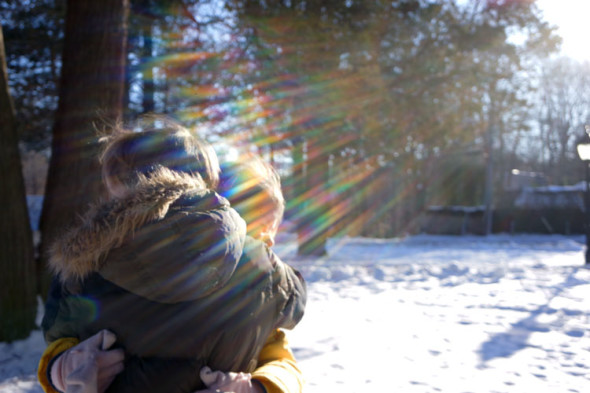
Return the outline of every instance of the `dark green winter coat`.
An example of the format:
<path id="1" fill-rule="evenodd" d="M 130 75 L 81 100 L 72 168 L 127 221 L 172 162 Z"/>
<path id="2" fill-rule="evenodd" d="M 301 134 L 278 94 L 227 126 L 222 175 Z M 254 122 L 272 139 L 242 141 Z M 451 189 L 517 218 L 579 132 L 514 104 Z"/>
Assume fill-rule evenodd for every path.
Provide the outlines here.
<path id="1" fill-rule="evenodd" d="M 125 369 L 109 388 L 108 392 L 191 392 L 203 387 L 198 373 L 205 364 L 215 370 L 251 372 L 256 368 L 258 353 L 273 330 L 280 327 L 291 328 L 302 318 L 306 297 L 305 283 L 298 272 L 280 261 L 264 243 L 245 236 L 245 224 L 224 198 L 193 183 L 189 176 L 169 175 L 147 179 L 130 198 L 106 203 L 90 211 L 84 218 L 82 224 L 66 234 L 53 248 L 51 263 L 60 280 L 55 280 L 47 304 L 43 327 L 48 343 L 63 337 L 77 337 L 82 341 L 104 328 L 114 331 L 126 353 Z"/>

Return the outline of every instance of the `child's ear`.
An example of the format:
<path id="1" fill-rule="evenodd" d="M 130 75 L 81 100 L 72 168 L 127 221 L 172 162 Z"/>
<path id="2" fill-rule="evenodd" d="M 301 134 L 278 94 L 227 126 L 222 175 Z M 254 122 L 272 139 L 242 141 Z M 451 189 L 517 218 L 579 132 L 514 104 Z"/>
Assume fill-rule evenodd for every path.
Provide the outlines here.
<path id="1" fill-rule="evenodd" d="M 272 247 L 275 243 L 276 230 L 275 229 L 273 225 L 267 225 L 261 230 L 260 235 L 260 239 L 270 247 Z"/>
<path id="2" fill-rule="evenodd" d="M 267 244 L 268 247 L 272 247 L 274 244 L 274 236 L 269 233 L 265 231 L 260 234 L 260 240 Z"/>

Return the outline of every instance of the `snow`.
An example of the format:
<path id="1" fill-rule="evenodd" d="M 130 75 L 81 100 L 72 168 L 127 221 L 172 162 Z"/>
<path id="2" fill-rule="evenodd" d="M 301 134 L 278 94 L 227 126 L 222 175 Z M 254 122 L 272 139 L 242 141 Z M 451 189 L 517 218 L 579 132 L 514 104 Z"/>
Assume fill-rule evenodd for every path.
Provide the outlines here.
<path id="1" fill-rule="evenodd" d="M 288 336 L 296 357 L 307 381 L 305 393 L 333 392 L 346 393 L 373 391 L 392 392 L 511 392 L 586 392 L 590 383 L 590 269 L 584 267 L 584 236 L 495 235 L 486 237 L 468 236 L 462 237 L 420 235 L 390 240 L 352 238 L 330 239 L 325 258 L 305 259 L 295 257 L 296 246 L 292 237 L 283 236 L 275 247 L 280 256 L 300 270 L 307 280 L 309 297 L 305 318 Z M 0 343 L 0 393 L 42 392 L 35 378 L 36 363 L 45 346 L 40 332 L 36 330 L 29 339 L 10 344 Z"/>
<path id="2" fill-rule="evenodd" d="M 29 217 L 31 227 L 33 231 L 39 231 L 40 216 L 41 216 L 43 201 L 44 198 L 43 195 L 27 195 L 26 197 L 27 201 Z"/>

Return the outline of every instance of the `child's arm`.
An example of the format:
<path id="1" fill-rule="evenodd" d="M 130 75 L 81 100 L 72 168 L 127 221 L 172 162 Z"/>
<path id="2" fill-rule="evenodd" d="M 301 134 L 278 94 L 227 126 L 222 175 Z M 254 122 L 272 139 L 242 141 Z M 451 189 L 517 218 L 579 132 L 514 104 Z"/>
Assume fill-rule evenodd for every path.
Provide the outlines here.
<path id="1" fill-rule="evenodd" d="M 275 330 L 268 339 L 259 356 L 259 364 L 257 369 L 250 374 L 244 373 L 213 371 L 206 367 L 201 370 L 201 378 L 208 388 L 194 393 L 211 393 L 230 392 L 253 393 L 265 391 L 267 393 L 302 393 L 304 382 L 302 374 L 288 345 L 284 331 L 280 330 Z"/>
<path id="2" fill-rule="evenodd" d="M 297 324 L 302 319 L 307 299 L 307 290 L 305 281 L 301 274 L 295 269 L 281 260 L 270 248 L 266 248 L 267 252 L 273 266 L 273 292 L 279 298 L 281 298 L 279 307 L 280 311 L 279 317 L 275 326 L 277 328 L 293 329 Z"/>
<path id="3" fill-rule="evenodd" d="M 304 313 L 307 297 L 307 290 L 305 281 L 301 274 L 291 266 L 284 262 L 262 241 L 247 237 L 244 248 L 245 260 L 238 267 L 234 273 L 234 277 L 239 277 L 235 280 L 248 280 L 254 285 L 263 285 L 268 294 L 265 307 L 272 311 L 274 320 L 270 322 L 269 331 L 280 328 L 293 329 L 302 318 Z"/>
<path id="4" fill-rule="evenodd" d="M 42 326 L 46 340 L 49 344 L 40 358 L 37 375 L 43 390 L 47 393 L 56 393 L 65 389 L 70 377 L 78 385 L 85 382 L 84 378 L 94 376 L 92 381 L 86 382 L 92 385 L 97 385 L 98 391 L 102 392 L 108 387 L 115 375 L 119 373 L 123 368 L 124 355 L 122 349 L 106 350 L 115 342 L 116 338 L 111 332 L 102 331 L 80 343 L 77 332 L 78 322 L 72 315 L 71 305 L 68 301 L 68 297 L 62 284 L 55 277 L 52 282 L 45 308 L 45 314 L 42 322 Z M 84 311 L 84 307 L 75 307 L 77 311 Z"/>
<path id="5" fill-rule="evenodd" d="M 38 379 L 43 389 L 47 393 L 60 393 L 51 385 L 50 371 L 50 367 L 58 356 L 67 350 L 77 345 L 80 340 L 76 337 L 51 337 L 50 331 L 55 328 L 61 303 L 63 300 L 62 292 L 63 288 L 58 279 L 55 276 L 52 280 L 45 305 L 45 311 L 41 326 L 46 340 L 48 344 L 40 359 L 37 372 Z"/>
<path id="6" fill-rule="evenodd" d="M 283 330 L 277 329 L 268 339 L 259 356 L 259 363 L 258 367 L 252 374 L 252 378 L 260 382 L 265 388 L 268 393 L 301 393 L 303 389 L 304 381 L 301 371 L 298 367 Z"/>
<path id="7" fill-rule="evenodd" d="M 106 330 L 102 330 L 95 335 L 79 343 L 76 338 L 65 338 L 57 340 L 48 346 L 41 359 L 38 369 L 38 379 L 45 392 L 49 393 L 69 391 L 70 387 L 90 387 L 90 391 L 101 393 L 105 391 L 118 373 L 123 370 L 124 353 L 122 349 L 115 349 L 109 350 L 116 340 L 115 334 Z"/>
<path id="8" fill-rule="evenodd" d="M 52 360 L 62 353 L 78 344 L 79 340 L 76 338 L 61 338 L 48 345 L 40 359 L 37 372 L 38 379 L 45 393 L 59 393 L 52 385 L 50 379 L 50 364 L 52 364 Z"/>

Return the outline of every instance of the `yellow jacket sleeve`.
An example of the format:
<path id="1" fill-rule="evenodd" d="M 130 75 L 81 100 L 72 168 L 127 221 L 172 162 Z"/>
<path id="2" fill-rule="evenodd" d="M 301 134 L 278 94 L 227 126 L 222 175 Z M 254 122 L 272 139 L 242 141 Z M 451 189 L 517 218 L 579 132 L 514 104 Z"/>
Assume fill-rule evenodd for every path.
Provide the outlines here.
<path id="1" fill-rule="evenodd" d="M 269 338 L 262 349 L 259 358 L 259 366 L 252 374 L 253 379 L 257 380 L 264 386 L 268 393 L 301 393 L 303 389 L 304 381 L 302 373 L 298 367 L 292 352 L 289 347 L 284 330 L 277 329 Z"/>
<path id="2" fill-rule="evenodd" d="M 37 373 L 38 379 L 45 393 L 60 393 L 54 389 L 48 377 L 48 368 L 52 360 L 58 355 L 79 343 L 78 338 L 60 338 L 50 344 L 45 350 L 39 362 Z"/>

